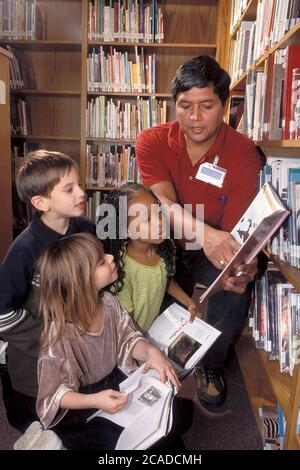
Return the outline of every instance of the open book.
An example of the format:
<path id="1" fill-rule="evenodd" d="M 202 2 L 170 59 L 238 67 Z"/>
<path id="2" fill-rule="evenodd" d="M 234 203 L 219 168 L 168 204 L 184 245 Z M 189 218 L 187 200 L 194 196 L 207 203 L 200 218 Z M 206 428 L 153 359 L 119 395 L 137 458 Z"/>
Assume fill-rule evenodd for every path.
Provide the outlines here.
<path id="1" fill-rule="evenodd" d="M 199 318 L 195 318 L 194 322 L 189 324 L 190 313 L 185 309 L 174 303 L 156 318 L 148 332 L 147 336 L 153 344 L 163 351 L 172 362 L 177 370 L 179 378 L 183 378 L 188 373 L 203 356 L 221 333 L 216 329 Z"/>
<path id="2" fill-rule="evenodd" d="M 124 408 L 113 414 L 109 414 L 100 410 L 93 414 L 88 420 L 100 416 L 109 420 L 124 428 L 120 435 L 116 446 L 116 450 L 143 450 L 148 448 L 161 438 L 167 435 L 172 426 L 172 405 L 174 394 L 174 388 L 168 382 L 164 383 L 160 381 L 158 374 L 153 368 L 146 373 L 142 372 L 144 365 L 143 365 L 120 384 L 120 391 L 128 393 L 128 403 Z"/>
<path id="3" fill-rule="evenodd" d="M 241 245 L 240 249 L 222 271 L 215 281 L 214 281 L 200 298 L 200 305 L 205 303 L 210 296 L 223 288 L 225 280 L 229 277 L 237 274 L 237 269 L 240 264 L 246 263 L 250 263 L 255 257 L 267 244 L 271 237 L 280 226 L 289 214 L 289 212 L 283 204 L 274 189 L 269 183 L 265 183 L 260 190 L 242 217 L 230 233 Z"/>
<path id="4" fill-rule="evenodd" d="M 159 376 L 156 370 L 151 369 L 147 373 L 143 373 L 144 364 L 119 385 L 120 391 L 128 393 L 128 404 L 117 413 L 111 414 L 99 410 L 90 416 L 89 420 L 99 416 L 107 419 L 124 428 L 120 435 L 115 450 L 143 450 L 148 448 L 168 433 L 171 429 L 173 420 L 172 405 L 175 392 L 174 388 L 168 381 L 164 383 L 159 380 Z M 165 352 L 174 365 L 181 377 L 187 374 L 203 356 L 216 339 L 221 333 L 217 330 L 199 318 L 195 318 L 194 323 L 189 323 L 190 313 L 185 309 L 174 303 L 156 318 L 147 334 L 152 343 Z"/>

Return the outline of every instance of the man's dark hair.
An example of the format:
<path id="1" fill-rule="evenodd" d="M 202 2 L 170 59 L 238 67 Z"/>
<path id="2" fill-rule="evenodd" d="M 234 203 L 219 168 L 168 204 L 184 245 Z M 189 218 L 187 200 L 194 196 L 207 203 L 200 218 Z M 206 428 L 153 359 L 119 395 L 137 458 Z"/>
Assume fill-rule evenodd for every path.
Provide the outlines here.
<path id="1" fill-rule="evenodd" d="M 217 61 L 209 56 L 203 55 L 191 59 L 180 66 L 177 71 L 171 83 L 171 92 L 175 103 L 179 93 L 187 91 L 194 87 L 201 88 L 213 86 L 213 91 L 220 99 L 223 105 L 224 105 L 229 95 L 229 89 L 231 80 L 229 75 L 225 70 L 221 68 Z"/>

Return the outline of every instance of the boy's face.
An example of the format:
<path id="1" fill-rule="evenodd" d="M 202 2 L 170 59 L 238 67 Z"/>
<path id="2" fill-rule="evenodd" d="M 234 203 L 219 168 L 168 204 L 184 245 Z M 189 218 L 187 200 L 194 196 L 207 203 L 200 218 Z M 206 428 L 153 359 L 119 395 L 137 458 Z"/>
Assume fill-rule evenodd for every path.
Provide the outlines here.
<path id="1" fill-rule="evenodd" d="M 185 135 L 187 140 L 195 144 L 200 144 L 206 142 L 215 137 L 218 132 L 223 121 L 223 117 L 225 109 L 219 97 L 214 93 L 212 85 L 207 87 L 201 88 L 194 87 L 187 91 L 179 94 L 176 101 L 176 115 L 181 128 Z"/>
<path id="2" fill-rule="evenodd" d="M 45 213 L 51 213 L 51 217 L 64 218 L 68 218 L 81 216 L 84 212 L 85 205 L 84 200 L 84 192 L 79 185 L 79 175 L 75 168 L 72 168 L 69 173 L 66 172 L 58 184 L 56 184 L 51 192 L 49 197 L 44 197 L 45 202 L 49 210 Z"/>

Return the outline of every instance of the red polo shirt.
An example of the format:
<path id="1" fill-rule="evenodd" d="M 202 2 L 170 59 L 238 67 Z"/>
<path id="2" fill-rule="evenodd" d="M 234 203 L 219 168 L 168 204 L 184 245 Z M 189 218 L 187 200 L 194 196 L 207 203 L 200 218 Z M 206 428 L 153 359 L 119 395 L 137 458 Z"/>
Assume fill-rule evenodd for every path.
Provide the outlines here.
<path id="1" fill-rule="evenodd" d="M 169 181 L 173 184 L 177 194 L 178 200 L 181 204 L 192 204 L 194 216 L 196 204 L 204 204 L 204 213 L 205 223 L 230 232 L 241 217 L 257 192 L 257 176 L 262 166 L 262 159 L 253 142 L 224 123 L 213 145 L 206 153 L 201 163 L 206 162 L 213 163 L 216 156 L 220 157 L 217 165 L 227 170 L 222 189 L 206 182 L 195 179 L 200 163 L 192 164 L 186 149 L 185 137 L 176 120 L 166 124 L 144 130 L 137 138 L 136 147 L 136 156 L 143 183 L 148 186 L 164 181 Z"/>

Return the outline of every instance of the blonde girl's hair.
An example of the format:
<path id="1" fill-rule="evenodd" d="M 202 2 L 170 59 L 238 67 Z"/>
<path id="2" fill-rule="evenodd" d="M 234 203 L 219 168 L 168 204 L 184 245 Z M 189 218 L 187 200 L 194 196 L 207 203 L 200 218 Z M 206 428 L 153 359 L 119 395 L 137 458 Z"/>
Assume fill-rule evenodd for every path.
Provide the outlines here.
<path id="1" fill-rule="evenodd" d="M 102 244 L 95 236 L 87 233 L 72 235 L 58 240 L 48 248 L 39 260 L 40 276 L 40 308 L 43 318 L 44 326 L 41 339 L 43 344 L 47 342 L 47 335 L 51 322 L 54 322 L 56 334 L 50 341 L 50 345 L 55 344 L 64 334 L 67 323 L 72 323 L 80 334 L 88 331 L 92 321 L 97 313 L 101 300 L 95 284 L 95 270 L 104 258 L 104 252 Z"/>

